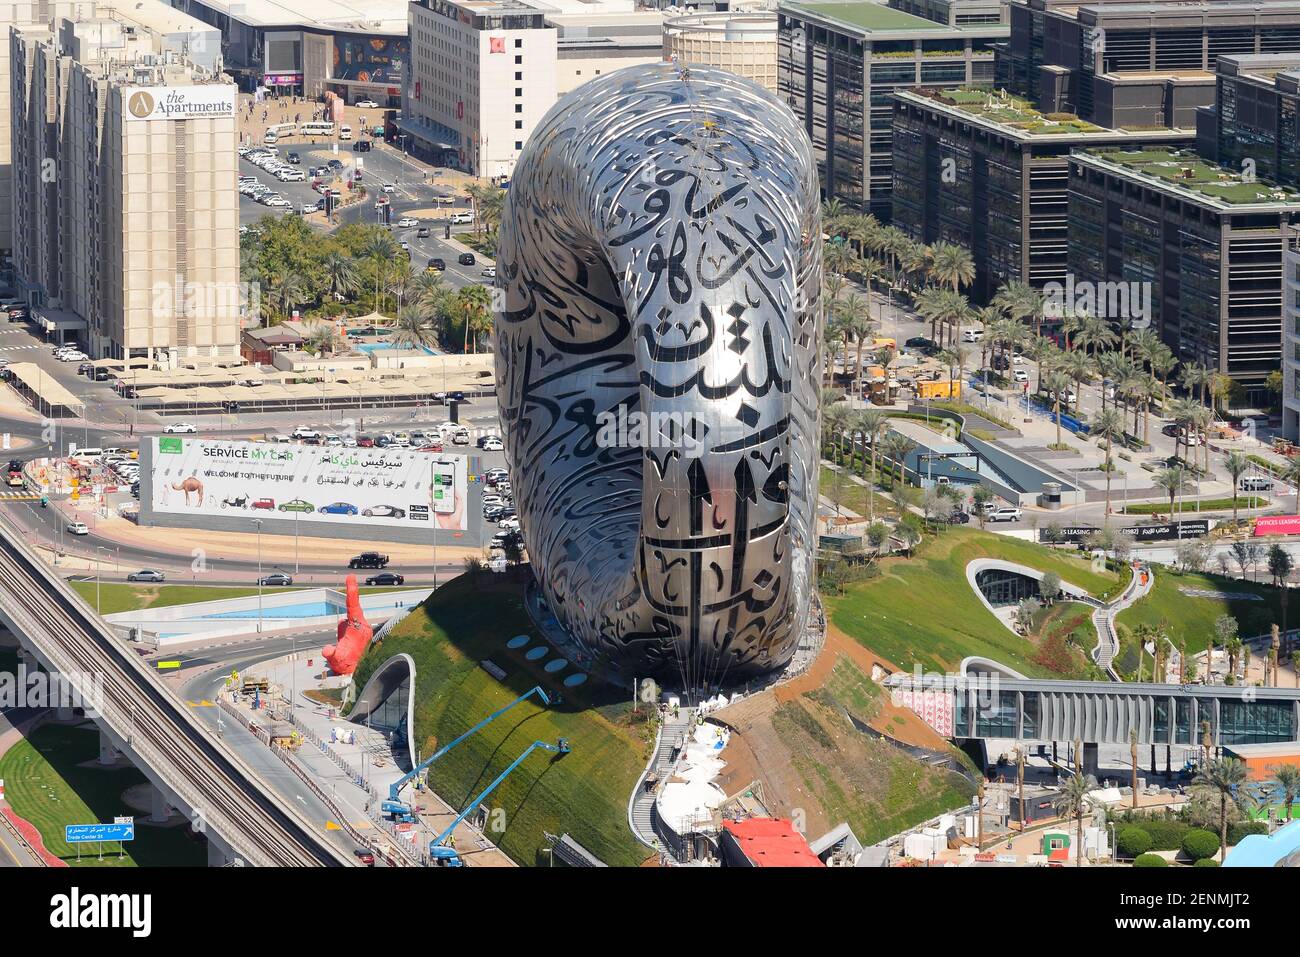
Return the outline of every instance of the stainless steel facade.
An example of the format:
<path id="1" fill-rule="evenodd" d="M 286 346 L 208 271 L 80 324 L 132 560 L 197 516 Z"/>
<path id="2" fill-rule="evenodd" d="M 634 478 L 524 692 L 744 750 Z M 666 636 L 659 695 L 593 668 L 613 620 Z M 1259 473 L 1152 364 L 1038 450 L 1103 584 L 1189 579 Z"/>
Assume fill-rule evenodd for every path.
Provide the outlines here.
<path id="1" fill-rule="evenodd" d="M 655 64 L 619 70 L 584 85 L 552 108 L 528 142 L 510 186 L 498 247 L 496 355 L 500 411 L 522 524 L 535 574 L 554 614 L 596 659 L 625 675 L 659 675 L 693 690 L 770 671 L 789 661 L 809 614 L 813 590 L 820 389 L 821 261 L 817 174 L 809 139 L 789 109 L 756 84 L 724 71 Z"/>

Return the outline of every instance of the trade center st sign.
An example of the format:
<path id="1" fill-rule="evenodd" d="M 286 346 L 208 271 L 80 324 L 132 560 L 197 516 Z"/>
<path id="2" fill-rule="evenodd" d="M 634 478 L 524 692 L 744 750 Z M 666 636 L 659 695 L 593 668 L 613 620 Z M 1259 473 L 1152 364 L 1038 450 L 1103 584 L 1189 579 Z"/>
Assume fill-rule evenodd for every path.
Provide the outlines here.
<path id="1" fill-rule="evenodd" d="M 235 115 L 236 87 L 232 84 L 214 83 L 179 87 L 126 87 L 122 92 L 125 120 L 173 120 L 229 117 Z"/>

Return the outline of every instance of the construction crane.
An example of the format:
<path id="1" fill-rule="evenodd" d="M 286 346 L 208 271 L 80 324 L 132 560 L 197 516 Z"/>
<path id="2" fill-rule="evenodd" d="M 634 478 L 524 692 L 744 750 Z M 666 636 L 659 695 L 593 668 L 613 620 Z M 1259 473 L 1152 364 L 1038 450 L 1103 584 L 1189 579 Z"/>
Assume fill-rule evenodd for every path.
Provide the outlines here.
<path id="1" fill-rule="evenodd" d="M 567 738 L 559 738 L 555 744 L 536 740 L 479 794 L 469 804 L 430 844 L 429 849 L 430 860 L 441 866 L 455 867 L 464 866 L 454 848 L 445 846 L 444 842 L 452 836 L 456 827 L 480 805 L 530 754 L 539 749 L 551 752 L 561 758 L 570 752 Z"/>
<path id="2" fill-rule="evenodd" d="M 505 706 L 489 715 L 477 724 L 418 764 L 412 770 L 390 786 L 388 799 L 382 802 L 381 811 L 400 823 L 411 823 L 414 819 L 411 807 L 399 797 L 402 788 L 449 751 L 497 718 L 535 694 L 545 706 L 552 704 L 552 697 L 540 686 L 535 686 Z"/>

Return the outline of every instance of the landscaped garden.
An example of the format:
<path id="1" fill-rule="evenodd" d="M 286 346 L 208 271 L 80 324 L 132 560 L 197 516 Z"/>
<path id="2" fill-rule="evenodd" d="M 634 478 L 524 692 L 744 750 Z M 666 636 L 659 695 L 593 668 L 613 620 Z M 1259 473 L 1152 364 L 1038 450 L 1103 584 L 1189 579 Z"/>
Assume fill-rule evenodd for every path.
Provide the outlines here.
<path id="1" fill-rule="evenodd" d="M 1059 575 L 1061 579 L 1105 600 L 1118 594 L 1128 579 L 1113 571 L 1098 572 L 1080 555 L 974 529 L 953 527 L 927 537 L 912 558 L 882 558 L 879 577 L 846 586 L 842 594 L 824 596 L 832 622 L 851 637 L 904 670 L 917 663 L 926 669 L 953 670 L 969 655 L 984 655 L 1032 676 L 1049 677 L 1074 676 L 1077 662 L 1070 656 L 1071 667 L 1065 675 L 1053 668 L 1065 666 L 1063 658 L 1048 658 L 1053 667 L 1036 660 L 1041 649 L 1032 640 L 1016 635 L 987 609 L 966 578 L 966 566 L 977 557 L 997 558 Z"/>

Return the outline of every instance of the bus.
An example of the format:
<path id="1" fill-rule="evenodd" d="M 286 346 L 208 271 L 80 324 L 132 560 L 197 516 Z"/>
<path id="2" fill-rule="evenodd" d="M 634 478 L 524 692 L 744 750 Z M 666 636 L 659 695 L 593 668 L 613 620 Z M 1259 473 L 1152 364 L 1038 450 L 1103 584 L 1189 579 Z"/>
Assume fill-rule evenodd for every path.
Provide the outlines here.
<path id="1" fill-rule="evenodd" d="M 311 121 L 301 125 L 301 133 L 305 136 L 332 136 L 335 130 L 334 123 L 325 121 Z"/>
<path id="2" fill-rule="evenodd" d="M 274 143 L 279 139 L 293 135 L 297 130 L 297 125 L 293 123 L 283 123 L 275 125 L 269 126 L 265 130 L 264 142 L 269 143 Z"/>

